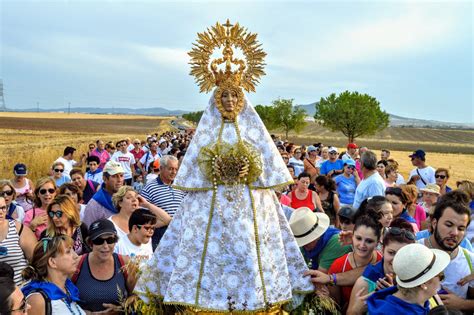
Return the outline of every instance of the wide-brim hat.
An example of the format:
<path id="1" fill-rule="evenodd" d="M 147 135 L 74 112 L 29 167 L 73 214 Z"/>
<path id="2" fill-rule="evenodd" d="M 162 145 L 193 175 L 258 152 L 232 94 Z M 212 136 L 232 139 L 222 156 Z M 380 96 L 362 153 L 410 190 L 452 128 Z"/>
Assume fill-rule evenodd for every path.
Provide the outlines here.
<path id="1" fill-rule="evenodd" d="M 290 218 L 289 223 L 294 236 L 299 247 L 301 247 L 321 237 L 328 228 L 330 223 L 329 217 L 324 213 L 314 212 L 310 209 L 306 207 L 302 207 L 293 211 Z"/>
<path id="2" fill-rule="evenodd" d="M 428 184 L 423 188 L 420 189 L 421 192 L 426 192 L 433 193 L 439 195 L 440 195 L 440 187 L 436 184 L 430 184 L 432 183 Z"/>
<path id="3" fill-rule="evenodd" d="M 407 245 L 400 249 L 395 256 L 393 262 L 393 269 L 396 275 L 396 281 L 399 286 L 405 288 L 414 288 L 426 282 L 440 274 L 447 266 L 450 262 L 450 255 L 443 251 L 436 249 L 431 249 L 421 244 L 416 243 Z"/>

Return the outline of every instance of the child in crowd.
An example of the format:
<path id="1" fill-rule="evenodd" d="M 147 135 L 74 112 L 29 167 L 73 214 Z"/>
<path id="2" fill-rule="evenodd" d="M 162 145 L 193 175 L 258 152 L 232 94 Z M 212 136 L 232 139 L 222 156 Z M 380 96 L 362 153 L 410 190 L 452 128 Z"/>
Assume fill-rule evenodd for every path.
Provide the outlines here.
<path id="1" fill-rule="evenodd" d="M 139 193 L 140 193 L 144 186 L 143 175 L 141 174 L 135 174 L 133 177 L 133 183 L 132 185 L 133 189 Z"/>
<path id="2" fill-rule="evenodd" d="M 121 255 L 128 256 L 132 259 L 136 259 L 140 262 L 146 262 L 153 254 L 151 238 L 154 232 L 154 227 L 157 221 L 156 216 L 147 209 L 143 208 L 139 208 L 133 212 L 129 220 L 129 234 L 124 238 L 120 238 L 114 250 L 114 252 Z"/>
<path id="3" fill-rule="evenodd" d="M 101 168 L 99 168 L 100 162 L 100 161 L 99 157 L 95 156 L 90 156 L 86 159 L 89 169 L 85 175 L 85 179 L 87 180 L 91 180 L 100 184 L 104 183 L 103 182 L 103 172 Z"/>

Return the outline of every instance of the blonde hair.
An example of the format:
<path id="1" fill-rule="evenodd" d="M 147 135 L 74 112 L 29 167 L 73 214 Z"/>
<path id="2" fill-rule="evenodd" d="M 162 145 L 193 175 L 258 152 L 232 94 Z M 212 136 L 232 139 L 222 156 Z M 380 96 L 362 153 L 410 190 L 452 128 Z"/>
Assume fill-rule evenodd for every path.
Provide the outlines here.
<path id="1" fill-rule="evenodd" d="M 122 202 L 127 192 L 132 191 L 136 193 L 136 191 L 130 186 L 123 186 L 119 188 L 119 189 L 112 197 L 112 202 L 117 211 L 120 212 L 121 208 L 119 204 Z"/>
<path id="2" fill-rule="evenodd" d="M 474 182 L 467 180 L 461 180 L 463 181 L 459 181 L 456 183 L 459 190 L 461 190 L 467 194 L 470 198 L 472 201 L 474 198 Z"/>
<path id="3" fill-rule="evenodd" d="M 34 206 L 37 208 L 41 208 L 42 204 L 41 200 L 38 196 L 40 191 L 42 187 L 43 186 L 48 183 L 51 183 L 56 191 L 57 191 L 57 186 L 55 182 L 52 178 L 48 177 L 44 177 L 39 179 L 38 179 L 35 185 L 34 194 Z"/>
<path id="4" fill-rule="evenodd" d="M 400 187 L 402 190 L 402 194 L 404 194 L 407 201 L 406 203 L 408 207 L 415 203 L 418 196 L 418 190 L 416 185 L 411 185 L 413 184 L 408 185 L 406 184 L 402 184 L 404 185 L 400 185 Z"/>
<path id="5" fill-rule="evenodd" d="M 56 205 L 60 206 L 62 213 L 67 217 L 69 222 L 72 227 L 77 227 L 81 225 L 79 213 L 72 198 L 66 195 L 62 194 L 55 197 L 53 201 L 49 204 L 47 208 L 47 212 L 51 211 L 52 206 Z M 60 234 L 56 229 L 52 218 L 48 214 L 48 227 L 46 233 L 47 235 L 52 237 Z"/>
<path id="6" fill-rule="evenodd" d="M 74 242 L 72 238 L 66 235 L 59 235 L 52 237 L 44 238 L 36 244 L 34 249 L 33 254 L 30 265 L 22 271 L 23 278 L 27 281 L 30 280 L 38 280 L 40 281 L 45 280 L 48 275 L 49 259 L 57 257 L 58 255 L 66 252 L 67 248 L 71 248 L 73 246 Z"/>
<path id="7" fill-rule="evenodd" d="M 59 165 L 63 167 L 64 169 L 65 167 L 64 163 L 60 162 L 61 161 L 57 161 L 52 164 L 52 169 L 53 169 L 57 166 Z"/>

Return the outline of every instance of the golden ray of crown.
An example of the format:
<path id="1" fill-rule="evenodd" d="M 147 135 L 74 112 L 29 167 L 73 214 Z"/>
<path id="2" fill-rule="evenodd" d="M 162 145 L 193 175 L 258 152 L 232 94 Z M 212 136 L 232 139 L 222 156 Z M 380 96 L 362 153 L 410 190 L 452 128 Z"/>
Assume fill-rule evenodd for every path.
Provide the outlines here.
<path id="1" fill-rule="evenodd" d="M 195 76 L 195 80 L 200 87 L 200 92 L 209 92 L 215 87 L 227 82 L 235 86 L 240 86 L 248 92 L 255 92 L 255 87 L 259 82 L 260 77 L 266 74 L 263 70 L 265 64 L 264 61 L 266 54 L 262 49 L 256 38 L 257 34 L 249 33 L 237 23 L 233 25 L 227 20 L 226 24 L 217 23 L 205 32 L 199 33 L 197 43 L 193 43 L 193 48 L 188 54 L 191 58 L 191 75 Z M 246 61 L 232 57 L 233 53 L 232 46 L 241 49 L 245 57 Z M 214 50 L 223 47 L 223 57 L 218 59 L 210 60 L 211 56 Z M 225 64 L 225 70 L 219 70 L 217 66 Z M 232 71 L 232 65 L 238 66 L 236 70 Z"/>

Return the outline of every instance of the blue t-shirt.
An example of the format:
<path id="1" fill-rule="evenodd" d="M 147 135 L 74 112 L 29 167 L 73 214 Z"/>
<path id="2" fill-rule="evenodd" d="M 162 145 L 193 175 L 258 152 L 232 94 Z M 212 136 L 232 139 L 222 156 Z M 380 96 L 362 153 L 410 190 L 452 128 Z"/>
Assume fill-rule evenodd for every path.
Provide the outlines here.
<path id="1" fill-rule="evenodd" d="M 70 177 L 66 175 L 62 175 L 59 179 L 55 179 L 55 182 L 57 187 L 60 187 L 62 184 L 71 182 L 71 178 Z"/>
<path id="2" fill-rule="evenodd" d="M 321 164 L 320 173 L 322 175 L 327 175 L 330 171 L 335 170 L 342 170 L 344 166 L 344 164 L 343 160 L 337 159 L 337 160 L 333 162 L 329 160 L 326 161 Z"/>
<path id="3" fill-rule="evenodd" d="M 352 205 L 354 200 L 355 193 L 357 186 L 355 179 L 355 178 L 352 174 L 350 178 L 347 178 L 342 174 L 337 176 L 334 179 L 336 183 L 337 187 L 337 192 L 339 196 L 340 201 L 341 202 L 339 203 Z"/>
<path id="4" fill-rule="evenodd" d="M 424 306 L 407 302 L 392 295 L 397 291 L 397 286 L 393 286 L 382 290 L 377 291 L 370 296 L 367 300 L 368 314 L 373 315 L 397 315 L 401 314 L 420 315 L 428 315 L 430 310 L 429 305 L 429 301 L 425 301 Z"/>

